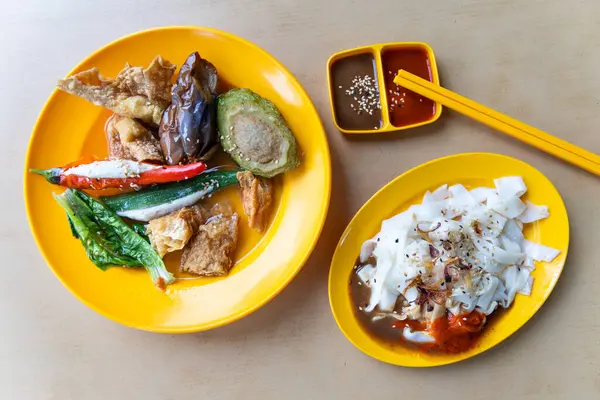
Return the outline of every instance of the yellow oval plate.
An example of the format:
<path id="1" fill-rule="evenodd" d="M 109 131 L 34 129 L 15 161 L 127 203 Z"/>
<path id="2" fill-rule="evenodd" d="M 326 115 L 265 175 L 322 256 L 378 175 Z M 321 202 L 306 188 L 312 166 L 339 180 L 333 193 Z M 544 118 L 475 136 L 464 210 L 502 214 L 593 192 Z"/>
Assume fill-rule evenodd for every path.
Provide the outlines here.
<path id="1" fill-rule="evenodd" d="M 329 297 L 332 310 L 338 325 L 346 337 L 364 353 L 381 361 L 406 367 L 427 367 L 444 365 L 469 358 L 489 349 L 513 334 L 533 316 L 546 300 L 557 282 L 563 268 L 567 254 L 569 241 L 569 223 L 566 209 L 559 193 L 549 180 L 537 170 L 524 162 L 503 155 L 484 153 L 470 153 L 445 157 L 423 164 L 399 176 L 378 191 L 356 214 L 344 232 L 333 257 L 329 278 Z M 493 187 L 494 178 L 516 175 L 523 177 L 528 189 L 525 198 L 536 204 L 548 206 L 551 216 L 545 220 L 527 225 L 524 233 L 527 239 L 561 250 L 560 254 L 552 263 L 536 263 L 536 269 L 533 273 L 534 282 L 531 296 L 518 295 L 511 307 L 496 318 L 485 329 L 476 346 L 471 350 L 458 354 L 428 354 L 398 344 L 394 345 L 378 340 L 366 333 L 355 317 L 348 289 L 349 278 L 363 242 L 377 233 L 383 220 L 405 210 L 411 205 L 420 203 L 425 192 L 446 183 L 450 185 L 460 183 L 468 187 L 486 186 Z"/>
<path id="2" fill-rule="evenodd" d="M 40 177 L 25 173 L 25 200 L 32 231 L 47 262 L 57 276 L 79 299 L 98 312 L 125 325 L 151 331 L 175 333 L 205 330 L 229 323 L 250 313 L 264 304 L 284 288 L 301 268 L 311 252 L 318 238 L 327 213 L 330 193 L 330 158 L 326 136 L 317 112 L 307 94 L 288 70 L 269 54 L 253 44 L 231 34 L 203 27 L 167 27 L 140 32 L 120 39 L 102 48 L 88 57 L 73 70 L 70 74 L 96 66 L 106 76 L 115 76 L 127 63 L 146 66 L 158 54 L 180 66 L 191 52 L 196 51 L 215 65 L 221 78 L 234 87 L 247 87 L 272 101 L 285 117 L 296 137 L 302 154 L 302 166 L 277 179 L 277 207 L 268 231 L 261 237 L 249 230 L 243 216 L 240 225 L 240 234 L 235 266 L 228 277 L 178 281 L 162 292 L 155 288 L 145 270 L 112 267 L 104 273 L 89 261 L 79 241 L 72 237 L 64 213 L 52 197 L 52 193 L 63 190 L 46 182 Z M 31 137 L 25 168 L 46 168 L 63 165 L 87 154 L 106 155 L 103 126 L 110 113 L 83 100 L 60 91 L 54 91 L 42 111 Z M 167 259 L 167 267 L 175 273 L 178 259 L 177 255 Z M 239 201 L 234 201 L 234 208 L 243 215 Z M 239 198 L 233 188 L 228 198 Z"/>

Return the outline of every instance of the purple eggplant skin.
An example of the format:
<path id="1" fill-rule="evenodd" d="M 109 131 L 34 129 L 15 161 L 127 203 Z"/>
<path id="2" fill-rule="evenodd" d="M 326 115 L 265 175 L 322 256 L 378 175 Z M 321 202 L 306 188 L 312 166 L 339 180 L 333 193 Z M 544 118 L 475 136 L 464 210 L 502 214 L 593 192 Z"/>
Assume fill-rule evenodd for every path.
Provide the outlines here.
<path id="1" fill-rule="evenodd" d="M 172 104 L 164 111 L 159 128 L 159 136 L 162 150 L 169 165 L 192 162 L 203 158 L 213 148 L 218 144 L 218 138 L 216 118 L 216 90 L 218 82 L 217 70 L 209 61 L 202 59 L 198 53 L 194 52 L 187 59 L 181 68 L 175 85 L 172 90 Z"/>

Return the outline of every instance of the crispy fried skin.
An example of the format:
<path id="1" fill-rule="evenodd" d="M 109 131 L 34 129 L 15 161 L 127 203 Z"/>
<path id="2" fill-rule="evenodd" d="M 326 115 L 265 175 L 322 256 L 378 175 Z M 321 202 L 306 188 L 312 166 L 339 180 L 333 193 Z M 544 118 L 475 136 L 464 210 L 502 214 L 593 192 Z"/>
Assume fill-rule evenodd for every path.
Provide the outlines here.
<path id="1" fill-rule="evenodd" d="M 162 217 L 150 221 L 146 229 L 152 245 L 161 257 L 170 252 L 183 249 L 193 235 L 206 218 L 206 213 L 200 206 L 193 206 L 191 207 L 186 207 Z"/>
<path id="2" fill-rule="evenodd" d="M 160 163 L 165 163 L 159 141 L 154 137 L 150 131 L 134 119 L 127 117 L 115 116 L 114 126 L 119 134 L 120 143 L 132 156 L 136 161 L 146 161 Z"/>
<path id="3" fill-rule="evenodd" d="M 256 177 L 249 171 L 243 171 L 236 174 L 242 190 L 242 199 L 244 210 L 248 218 L 250 227 L 260 232 L 264 231 L 268 222 L 273 200 L 273 186 L 269 179 L 263 179 Z"/>
<path id="4" fill-rule="evenodd" d="M 96 67 L 58 81 L 57 86 L 60 89 L 83 98 L 97 105 L 105 107 L 120 115 L 138 119 L 155 125 L 159 124 L 163 112 L 170 102 L 171 92 L 171 79 L 177 67 L 158 55 L 146 69 L 139 67 L 132 67 L 128 63 L 115 79 L 104 78 Z"/>
<path id="5" fill-rule="evenodd" d="M 226 276 L 233 264 L 232 257 L 237 244 L 238 234 L 238 222 L 239 218 L 236 213 L 231 214 L 218 205 L 210 212 L 214 215 L 208 219 L 206 223 L 198 228 L 198 233 L 189 241 L 188 245 L 184 248 L 181 260 L 181 270 L 203 276 Z"/>

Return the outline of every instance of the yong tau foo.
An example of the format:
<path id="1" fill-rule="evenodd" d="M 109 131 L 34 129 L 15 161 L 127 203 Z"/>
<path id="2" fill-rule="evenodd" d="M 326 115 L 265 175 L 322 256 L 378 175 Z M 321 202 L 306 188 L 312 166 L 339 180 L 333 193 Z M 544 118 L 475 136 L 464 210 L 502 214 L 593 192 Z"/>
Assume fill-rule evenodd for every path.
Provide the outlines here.
<path id="1" fill-rule="evenodd" d="M 230 88 L 224 90 L 216 66 L 193 51 L 178 70 L 176 65 L 158 55 L 147 67 L 126 65 L 114 78 L 104 77 L 96 67 L 58 81 L 58 88 L 109 110 L 113 113 L 106 121 L 105 130 L 108 158 L 98 158 L 91 154 L 60 167 L 30 170 L 53 184 L 68 188 L 62 193 L 53 196 L 64 210 L 74 238 L 79 239 L 90 260 L 102 271 L 112 266 L 145 269 L 156 286 L 163 289 L 178 278 L 165 267 L 163 259 L 168 253 L 180 253 L 180 273 L 201 277 L 226 276 L 235 264 L 236 248 L 242 231 L 241 220 L 247 220 L 248 228 L 262 235 L 268 229 L 275 202 L 278 176 L 297 167 L 300 162 L 296 140 L 284 118 L 272 102 L 247 88 Z M 241 207 L 232 207 L 233 197 L 241 199 Z M 217 201 L 208 200 L 216 192 L 224 192 Z"/>

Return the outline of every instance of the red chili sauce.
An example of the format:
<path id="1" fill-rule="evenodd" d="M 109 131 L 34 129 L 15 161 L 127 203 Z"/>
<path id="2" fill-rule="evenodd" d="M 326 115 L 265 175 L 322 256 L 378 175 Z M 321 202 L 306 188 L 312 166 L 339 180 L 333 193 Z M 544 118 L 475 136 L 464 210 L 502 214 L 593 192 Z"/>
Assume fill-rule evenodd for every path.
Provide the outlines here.
<path id="1" fill-rule="evenodd" d="M 432 74 L 430 62 L 427 52 L 419 47 L 411 47 L 409 48 L 395 48 L 385 49 L 382 53 L 382 66 L 385 78 L 385 91 L 387 99 L 390 121 L 393 126 L 400 127 L 415 124 L 427 121 L 433 118 L 436 112 L 436 103 L 398 85 L 393 82 L 398 70 L 403 69 L 424 79 L 432 81 Z"/>
<path id="2" fill-rule="evenodd" d="M 455 316 L 448 312 L 443 316 L 434 320 L 429 324 L 413 320 L 406 320 L 400 321 L 394 318 L 372 319 L 378 312 L 366 312 L 365 309 L 368 304 L 371 292 L 370 288 L 361 283 L 360 279 L 356 274 L 356 270 L 352 270 L 349 282 L 349 293 L 356 317 L 365 330 L 375 337 L 390 343 L 402 343 L 409 347 L 415 347 L 425 352 L 440 353 L 460 353 L 474 347 L 483 330 L 487 326 L 488 318 L 482 313 L 475 311 Z M 406 341 L 403 336 L 403 329 L 407 326 L 417 331 L 425 331 L 435 338 L 435 343 L 418 344 Z M 400 313 L 401 307 L 398 303 L 395 309 Z M 373 264 L 374 259 L 370 259 L 369 263 Z"/>
<path id="3" fill-rule="evenodd" d="M 473 347 L 482 330 L 486 320 L 485 315 L 475 310 L 470 313 L 462 314 L 456 316 L 449 313 L 445 316 L 435 319 L 428 328 L 426 324 L 413 321 L 397 321 L 392 324 L 393 328 L 403 330 L 405 326 L 409 326 L 415 330 L 425 330 L 435 338 L 435 342 L 417 345 L 410 343 L 411 345 L 416 346 L 422 350 L 430 352 L 455 353 L 463 352 Z M 403 338 L 401 340 L 406 343 Z"/>

